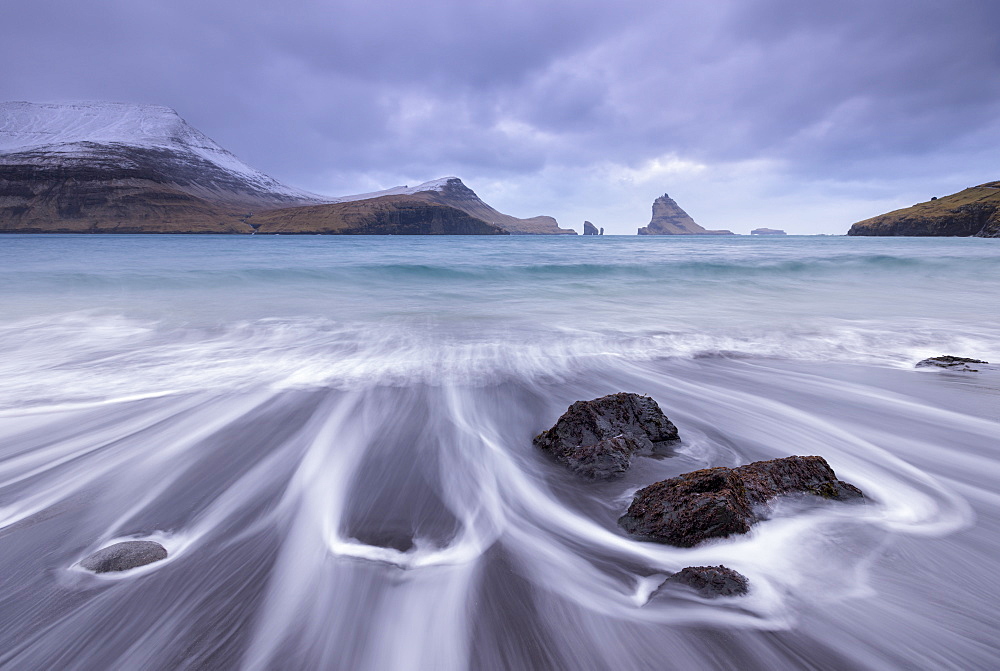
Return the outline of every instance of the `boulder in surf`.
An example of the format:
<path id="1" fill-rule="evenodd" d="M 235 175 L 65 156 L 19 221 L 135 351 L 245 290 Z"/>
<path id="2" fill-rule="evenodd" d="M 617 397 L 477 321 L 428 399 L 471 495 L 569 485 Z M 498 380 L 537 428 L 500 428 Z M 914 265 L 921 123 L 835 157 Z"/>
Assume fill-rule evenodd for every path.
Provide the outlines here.
<path id="1" fill-rule="evenodd" d="M 630 467 L 632 454 L 642 451 L 669 451 L 669 444 L 678 439 L 677 428 L 664 414 L 656 402 L 650 397 L 632 393 L 617 393 L 589 401 L 577 401 L 559 418 L 554 426 L 538 435 L 533 441 L 535 445 L 578 474 L 593 479 L 608 479 L 620 476 Z"/>
<path id="2" fill-rule="evenodd" d="M 959 357 L 948 355 L 944 355 L 925 359 L 917 363 L 914 367 L 921 368 L 937 367 L 951 370 L 973 372 L 978 372 L 978 368 L 971 367 L 975 365 L 988 365 L 989 362 L 972 358 Z"/>
<path id="3" fill-rule="evenodd" d="M 85 558 L 79 563 L 83 568 L 97 573 L 118 572 L 127 570 L 152 563 L 166 558 L 168 554 L 165 548 L 157 542 L 136 540 L 120 542 L 101 549 Z"/>
<path id="4" fill-rule="evenodd" d="M 708 539 L 746 533 L 750 527 L 766 515 L 768 502 L 781 495 L 803 494 L 841 501 L 864 498 L 862 491 L 848 483 L 838 480 L 833 470 L 823 458 L 818 456 L 793 456 L 779 459 L 756 462 L 736 468 L 719 467 L 699 470 L 649 485 L 637 492 L 627 512 L 617 521 L 626 532 L 638 539 L 689 548 Z"/>
<path id="5" fill-rule="evenodd" d="M 749 590 L 749 580 L 738 572 L 723 565 L 717 566 L 701 566 L 687 567 L 669 577 L 657 591 L 668 589 L 674 586 L 684 586 L 694 590 L 698 595 L 708 598 L 714 598 L 722 596 L 738 596 L 746 594 Z"/>

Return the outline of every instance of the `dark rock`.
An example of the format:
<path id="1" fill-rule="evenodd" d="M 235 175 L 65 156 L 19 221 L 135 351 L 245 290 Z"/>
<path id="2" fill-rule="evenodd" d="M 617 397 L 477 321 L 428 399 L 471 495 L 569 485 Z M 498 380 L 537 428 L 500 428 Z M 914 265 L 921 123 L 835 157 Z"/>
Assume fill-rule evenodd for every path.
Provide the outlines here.
<path id="1" fill-rule="evenodd" d="M 784 230 L 780 229 L 773 229 L 764 227 L 762 228 L 758 228 L 751 231 L 751 235 L 776 235 L 783 236 L 788 234 Z"/>
<path id="2" fill-rule="evenodd" d="M 707 539 L 745 533 L 766 514 L 766 503 L 779 495 L 802 493 L 837 500 L 864 498 L 862 492 L 853 485 L 837 480 L 834 472 L 821 456 L 793 456 L 786 458 L 757 462 L 736 468 L 719 467 L 699 470 L 653 484 L 637 492 L 626 514 L 619 519 L 619 524 L 630 534 L 640 539 L 685 547 L 691 547 Z"/>
<path id="3" fill-rule="evenodd" d="M 673 585 L 682 585 L 692 588 L 701 596 L 711 598 L 722 596 L 738 596 L 746 594 L 749 589 L 749 582 L 747 578 L 735 570 L 720 565 L 716 567 L 708 566 L 686 567 L 666 580 L 660 589 L 667 588 Z"/>
<path id="4" fill-rule="evenodd" d="M 604 229 L 602 226 L 599 231 L 599 235 L 604 235 Z"/>
<path id="5" fill-rule="evenodd" d="M 988 365 L 989 362 L 976 359 L 944 355 L 942 356 L 925 359 L 917 363 L 915 367 L 919 368 L 930 367 L 938 367 L 952 370 L 974 372 L 978 372 L 978 368 L 973 368 L 968 364 L 983 364 Z"/>
<path id="6" fill-rule="evenodd" d="M 124 541 L 101 549 L 82 560 L 80 564 L 83 568 L 98 573 L 123 571 L 152 563 L 164 559 L 168 556 L 166 549 L 158 543 L 151 541 Z"/>
<path id="7" fill-rule="evenodd" d="M 598 235 L 598 229 L 592 223 L 588 221 L 584 221 L 583 228 L 583 235 Z"/>
<path id="8" fill-rule="evenodd" d="M 571 405 L 552 428 L 538 435 L 534 440 L 534 444 L 574 471 L 589 478 L 602 479 L 618 477 L 629 468 L 634 452 L 667 450 L 669 443 L 678 439 L 677 430 L 652 398 L 630 393 L 618 393 L 589 401 L 579 401 Z"/>

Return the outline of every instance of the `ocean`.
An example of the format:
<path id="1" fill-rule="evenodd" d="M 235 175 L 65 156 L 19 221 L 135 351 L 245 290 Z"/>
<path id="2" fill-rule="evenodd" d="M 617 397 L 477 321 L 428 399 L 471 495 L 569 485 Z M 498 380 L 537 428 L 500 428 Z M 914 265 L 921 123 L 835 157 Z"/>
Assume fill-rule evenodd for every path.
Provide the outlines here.
<path id="1" fill-rule="evenodd" d="M 15 669 L 567 669 L 986 669 L 1000 666 L 1000 490 L 1000 364 L 969 373 L 913 368 L 923 358 L 950 353 L 1000 363 L 1000 240 L 946 238 L 554 236 L 468 237 L 3 235 L 0 249 L 0 667 Z M 686 472 L 791 455 L 818 455 L 869 497 L 863 506 L 778 501 L 771 516 L 748 533 L 685 549 L 630 539 L 615 523 L 640 487 Z M 638 457 L 620 480 L 594 483 L 574 475 L 533 447 L 531 438 L 552 425 L 571 403 L 621 391 L 650 394 L 679 429 L 682 443 L 671 458 Z M 655 592 L 662 579 L 684 567 L 723 564 L 750 578 L 748 596 L 713 599 Z M 153 539 L 168 548 L 168 559 L 123 573 L 92 575 L 77 564 L 96 549 L 127 539 Z"/>

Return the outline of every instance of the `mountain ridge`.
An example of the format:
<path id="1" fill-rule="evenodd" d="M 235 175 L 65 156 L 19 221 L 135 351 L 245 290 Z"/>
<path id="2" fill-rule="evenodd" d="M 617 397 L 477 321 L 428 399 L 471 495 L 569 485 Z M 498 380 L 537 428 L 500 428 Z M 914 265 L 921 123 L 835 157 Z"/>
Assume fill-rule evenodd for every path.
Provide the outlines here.
<path id="1" fill-rule="evenodd" d="M 119 233 L 251 233 L 282 229 L 292 232 L 432 234 L 576 234 L 570 229 L 561 229 L 552 217 L 515 218 L 487 205 L 457 177 L 440 178 L 411 187 L 403 186 L 354 196 L 325 197 L 285 185 L 244 162 L 183 120 L 173 109 L 164 106 L 98 102 L 46 103 L 0 102 L 0 232 Z M 259 216 L 266 211 L 268 227 Z"/>
<path id="2" fill-rule="evenodd" d="M 155 182 L 172 182 L 191 195 L 239 207 L 260 207 L 322 202 L 322 197 L 284 184 L 245 163 L 186 122 L 172 108 L 156 105 L 135 105 L 124 103 L 83 102 L 63 104 L 14 103 L 0 103 L 0 166 L 18 165 L 24 168 L 100 169 L 134 178 L 148 178 Z"/>

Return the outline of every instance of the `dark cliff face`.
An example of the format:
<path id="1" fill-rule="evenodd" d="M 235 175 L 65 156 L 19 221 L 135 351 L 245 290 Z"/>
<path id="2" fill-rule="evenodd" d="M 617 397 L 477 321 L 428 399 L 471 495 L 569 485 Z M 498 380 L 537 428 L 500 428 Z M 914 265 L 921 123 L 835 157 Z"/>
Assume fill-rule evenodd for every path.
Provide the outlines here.
<path id="1" fill-rule="evenodd" d="M 62 154 L 47 148 L 0 154 L 0 169 L 5 180 L 31 182 L 73 180 L 92 183 L 126 180 L 144 180 L 154 184 L 170 186 L 193 196 L 240 208 L 270 208 L 306 204 L 314 201 L 271 190 L 236 172 L 230 172 L 194 153 L 162 147 L 145 147 L 120 144 L 99 144 L 86 142 L 75 145 L 73 149 L 84 151 L 78 154 Z"/>
<path id="2" fill-rule="evenodd" d="M 256 215 L 250 220 L 260 233 L 303 234 L 388 235 L 509 235 L 501 226 L 482 221 L 456 208 L 427 201 L 417 196 L 385 196 L 379 198 L 341 203 L 275 210 Z"/>
<path id="3" fill-rule="evenodd" d="M 1000 182 L 994 182 L 970 188 L 954 194 L 874 217 L 854 224 L 847 233 L 852 236 L 959 236 L 1000 237 Z"/>
<path id="4" fill-rule="evenodd" d="M 0 168 L 0 232 L 49 233 L 269 233 L 502 235 L 513 233 L 575 233 L 559 229 L 554 219 L 546 217 L 522 220 L 500 213 L 483 202 L 458 179 L 450 180 L 442 192 L 422 192 L 408 196 L 384 196 L 344 203 L 303 205 L 300 198 L 257 191 L 237 175 L 230 175 L 213 164 L 167 150 L 116 146 L 109 150 L 49 163 L 36 151 L 4 155 Z"/>
<path id="5" fill-rule="evenodd" d="M 492 225 L 498 225 L 510 234 L 561 234 L 576 235 L 573 229 L 562 229 L 553 217 L 541 216 L 523 219 L 504 214 L 485 203 L 458 178 L 448 180 L 440 190 L 421 192 L 415 195 L 431 202 L 456 208 L 475 218 Z"/>
<path id="6" fill-rule="evenodd" d="M 598 229 L 595 225 L 588 221 L 584 221 L 583 228 L 583 235 L 599 235 Z"/>
<path id="7" fill-rule="evenodd" d="M 724 230 L 707 230 L 695 222 L 667 193 L 655 200 L 652 207 L 652 217 L 650 222 L 647 226 L 638 229 L 637 235 L 731 235 L 732 231 Z"/>
<path id="8" fill-rule="evenodd" d="M 253 230 L 241 222 L 241 214 L 237 208 L 209 201 L 186 192 L 172 183 L 158 178 L 150 179 L 148 173 L 132 168 L 90 166 L 82 168 L 2 165 L 0 169 L 0 232 L 44 233 L 48 232 L 172 233 L 239 233 Z"/>

